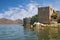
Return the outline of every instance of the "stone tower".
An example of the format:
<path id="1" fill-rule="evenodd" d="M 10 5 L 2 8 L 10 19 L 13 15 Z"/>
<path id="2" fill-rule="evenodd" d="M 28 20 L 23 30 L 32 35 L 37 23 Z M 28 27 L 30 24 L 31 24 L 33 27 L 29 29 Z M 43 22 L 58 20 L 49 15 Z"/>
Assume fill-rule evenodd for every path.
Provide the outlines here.
<path id="1" fill-rule="evenodd" d="M 49 24 L 51 19 L 51 16 L 53 12 L 53 10 L 52 6 L 48 6 L 46 7 L 42 7 L 38 8 L 38 20 L 40 23 Z"/>
<path id="2" fill-rule="evenodd" d="M 31 18 L 25 18 L 23 19 L 24 23 L 23 25 L 26 27 L 30 27 Z"/>

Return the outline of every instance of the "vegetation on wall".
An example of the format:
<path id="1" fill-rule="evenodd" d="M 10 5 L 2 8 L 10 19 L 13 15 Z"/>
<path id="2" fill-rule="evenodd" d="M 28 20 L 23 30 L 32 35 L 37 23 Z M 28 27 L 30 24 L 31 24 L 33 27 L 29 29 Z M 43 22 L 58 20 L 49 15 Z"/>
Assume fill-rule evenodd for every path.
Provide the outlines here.
<path id="1" fill-rule="evenodd" d="M 51 16 L 52 19 L 56 19 L 57 17 L 57 13 L 55 11 Z"/>
<path id="2" fill-rule="evenodd" d="M 38 14 L 37 14 L 33 16 L 31 17 L 33 18 L 37 18 L 38 16 Z"/>
<path id="3" fill-rule="evenodd" d="M 30 24 L 34 24 L 33 23 L 38 21 L 38 14 L 37 14 L 33 16 L 32 17 Z"/>

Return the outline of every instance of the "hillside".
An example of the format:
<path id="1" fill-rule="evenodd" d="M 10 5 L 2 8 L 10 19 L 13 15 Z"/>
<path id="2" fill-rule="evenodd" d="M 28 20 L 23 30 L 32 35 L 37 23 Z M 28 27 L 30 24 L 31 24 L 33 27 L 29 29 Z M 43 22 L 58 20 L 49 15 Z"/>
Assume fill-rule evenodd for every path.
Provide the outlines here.
<path id="1" fill-rule="evenodd" d="M 2 18 L 0 18 L 0 24 L 22 24 L 22 20 L 21 19 L 13 20 Z"/>

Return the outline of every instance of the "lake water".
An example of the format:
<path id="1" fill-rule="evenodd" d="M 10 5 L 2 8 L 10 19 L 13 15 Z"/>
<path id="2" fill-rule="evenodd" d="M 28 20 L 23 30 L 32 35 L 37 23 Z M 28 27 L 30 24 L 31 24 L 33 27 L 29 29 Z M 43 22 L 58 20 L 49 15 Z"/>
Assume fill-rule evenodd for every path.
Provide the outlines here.
<path id="1" fill-rule="evenodd" d="M 38 40 L 37 36 L 35 31 L 31 30 L 25 29 L 24 28 L 21 24 L 0 24 L 0 40 Z"/>
<path id="2" fill-rule="evenodd" d="M 20 24 L 0 24 L 0 40 L 60 40 L 60 26 L 58 27 L 51 28 L 50 26 L 50 28 L 48 27 L 41 28 L 40 30 L 36 31 L 36 29 L 34 30 L 30 29 L 26 29 Z M 43 30 L 42 31 L 42 29 L 43 29 Z"/>

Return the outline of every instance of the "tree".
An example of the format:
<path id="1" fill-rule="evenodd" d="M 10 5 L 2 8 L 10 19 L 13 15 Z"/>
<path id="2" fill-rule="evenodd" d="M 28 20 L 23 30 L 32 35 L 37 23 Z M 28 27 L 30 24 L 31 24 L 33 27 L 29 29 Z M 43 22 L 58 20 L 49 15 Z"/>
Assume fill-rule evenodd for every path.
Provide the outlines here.
<path id="1" fill-rule="evenodd" d="M 32 17 L 30 24 L 34 24 L 33 23 L 38 21 L 38 14 L 37 14 L 33 16 Z"/>
<path id="2" fill-rule="evenodd" d="M 37 13 L 36 15 L 32 16 L 32 18 L 38 18 L 38 17 Z"/>

